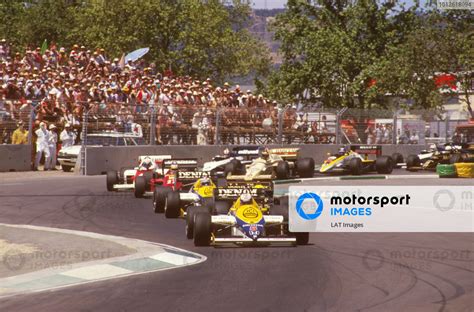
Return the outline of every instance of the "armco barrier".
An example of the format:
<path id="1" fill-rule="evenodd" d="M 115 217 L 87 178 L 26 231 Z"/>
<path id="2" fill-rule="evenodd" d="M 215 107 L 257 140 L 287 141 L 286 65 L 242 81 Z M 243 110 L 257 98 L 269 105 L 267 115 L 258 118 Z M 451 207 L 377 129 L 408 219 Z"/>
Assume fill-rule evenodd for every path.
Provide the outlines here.
<path id="1" fill-rule="evenodd" d="M 214 156 L 221 153 L 227 146 L 132 146 L 128 147 L 89 147 L 86 151 L 86 175 L 96 175 L 103 174 L 110 170 L 115 170 L 119 171 L 124 168 L 129 168 L 137 165 L 138 156 L 143 155 L 152 155 L 169 154 L 176 158 L 197 158 L 200 164 L 210 160 Z M 302 157 L 312 157 L 318 165 L 327 158 L 327 153 L 331 153 L 335 152 L 340 148 L 336 145 L 314 144 L 308 145 L 269 145 L 268 148 L 277 147 L 300 147 L 300 153 Z M 383 145 L 383 153 L 386 155 L 391 155 L 396 152 L 400 153 L 405 157 L 410 154 L 416 154 L 426 147 L 425 145 Z"/>
<path id="2" fill-rule="evenodd" d="M 0 172 L 17 171 L 27 171 L 31 170 L 31 145 L 17 145 L 9 144 L 7 145 L 0 145 Z"/>

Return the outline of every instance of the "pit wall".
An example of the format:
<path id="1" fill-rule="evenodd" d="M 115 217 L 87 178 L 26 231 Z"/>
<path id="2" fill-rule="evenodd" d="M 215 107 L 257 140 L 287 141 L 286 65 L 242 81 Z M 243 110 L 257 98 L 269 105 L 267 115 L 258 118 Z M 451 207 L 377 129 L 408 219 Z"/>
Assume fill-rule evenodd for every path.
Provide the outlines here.
<path id="1" fill-rule="evenodd" d="M 6 144 L 4 145 L 0 145 L 0 172 L 21 171 L 27 171 L 31 170 L 31 145 L 20 145 Z"/>

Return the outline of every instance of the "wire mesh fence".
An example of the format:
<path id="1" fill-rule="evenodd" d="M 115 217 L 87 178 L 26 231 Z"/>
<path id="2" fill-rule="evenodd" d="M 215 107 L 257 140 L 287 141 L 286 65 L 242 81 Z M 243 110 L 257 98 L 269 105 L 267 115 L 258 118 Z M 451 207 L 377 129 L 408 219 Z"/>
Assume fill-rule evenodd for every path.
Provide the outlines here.
<path id="1" fill-rule="evenodd" d="M 446 115 L 433 110 L 392 110 L 328 109 L 309 107 L 297 108 L 293 106 L 244 107 L 240 106 L 224 107 L 211 107 L 204 105 L 185 105 L 161 104 L 143 105 L 126 103 L 76 102 L 16 101 L 2 100 L 0 104 L 0 133 L 3 144 L 35 144 L 36 136 L 34 132 L 39 128 L 39 122 L 45 122 L 48 126 L 55 125 L 59 135 L 68 125 L 75 134 L 74 144 L 112 146 L 149 145 L 186 145 L 299 144 L 422 144 L 450 142 L 456 135 L 456 127 L 467 122 L 467 118 L 452 120 Z M 62 143 L 60 138 L 58 142 L 58 150 Z"/>

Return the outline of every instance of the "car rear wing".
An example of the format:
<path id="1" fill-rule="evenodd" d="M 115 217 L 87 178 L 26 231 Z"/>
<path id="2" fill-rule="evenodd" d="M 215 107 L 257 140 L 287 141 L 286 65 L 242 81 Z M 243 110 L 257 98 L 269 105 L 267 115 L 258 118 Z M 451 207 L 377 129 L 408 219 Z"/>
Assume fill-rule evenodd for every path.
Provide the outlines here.
<path id="1" fill-rule="evenodd" d="M 266 206 L 273 198 L 273 182 L 269 181 L 227 181 L 226 186 L 218 185 L 214 191 L 215 199 L 218 200 L 228 200 L 233 202 L 239 198 L 243 194 L 250 194 L 253 198 L 259 205 Z"/>
<path id="2" fill-rule="evenodd" d="M 178 170 L 185 169 L 194 169 L 198 167 L 198 160 L 194 158 L 184 158 L 180 159 L 172 158 L 171 159 L 167 159 L 163 161 L 163 168 L 166 169 L 170 169 L 172 164 L 176 163 L 178 166 Z"/>
<path id="3" fill-rule="evenodd" d="M 354 152 L 361 154 L 367 154 L 379 156 L 382 155 L 382 146 L 380 145 L 350 145 L 350 150 L 352 150 Z"/>
<path id="4" fill-rule="evenodd" d="M 293 160 L 297 159 L 299 152 L 300 149 L 298 148 L 272 148 L 274 149 L 269 149 L 269 153 L 278 155 L 285 160 Z"/>
<path id="5" fill-rule="evenodd" d="M 254 159 L 259 157 L 263 148 L 258 146 L 239 146 L 237 147 L 233 147 L 231 151 L 230 152 L 230 156 L 233 157 L 242 157 L 247 160 L 249 160 Z"/>
<path id="6" fill-rule="evenodd" d="M 198 163 L 197 159 L 193 158 L 185 158 L 179 159 L 173 158 L 175 159 L 167 159 L 163 161 L 163 171 L 164 173 L 170 169 L 172 164 L 176 163 L 178 166 L 178 179 L 184 183 L 194 182 L 198 179 L 202 178 L 202 177 L 208 173 L 198 170 Z"/>
<path id="7" fill-rule="evenodd" d="M 162 161 L 167 160 L 172 158 L 172 156 L 170 155 L 142 155 L 138 157 L 138 163 L 141 164 L 146 157 L 149 157 L 152 161 L 156 163 Z"/>

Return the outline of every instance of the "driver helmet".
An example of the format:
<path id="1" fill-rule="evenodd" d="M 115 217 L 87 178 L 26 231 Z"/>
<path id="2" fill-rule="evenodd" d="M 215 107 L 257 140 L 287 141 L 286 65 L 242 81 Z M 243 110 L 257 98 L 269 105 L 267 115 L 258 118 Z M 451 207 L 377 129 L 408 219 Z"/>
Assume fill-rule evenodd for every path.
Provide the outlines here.
<path id="1" fill-rule="evenodd" d="M 269 152 L 268 148 L 265 148 L 262 152 L 261 154 L 262 158 L 267 159 L 269 158 Z"/>
<path id="2" fill-rule="evenodd" d="M 240 201 L 241 205 L 244 205 L 251 204 L 252 198 L 250 194 L 249 193 L 245 193 L 240 196 Z"/>
<path id="3" fill-rule="evenodd" d="M 177 162 L 172 162 L 170 168 L 172 170 L 177 170 L 178 169 L 178 165 Z"/>
<path id="4" fill-rule="evenodd" d="M 210 184 L 210 179 L 206 176 L 205 176 L 201 178 L 201 185 L 204 186 L 209 186 Z"/>
<path id="5" fill-rule="evenodd" d="M 229 156 L 230 152 L 228 148 L 224 149 L 223 153 L 224 155 L 225 156 Z"/>
<path id="6" fill-rule="evenodd" d="M 452 150 L 452 146 L 448 145 L 445 147 L 446 152 L 447 151 L 451 151 Z"/>
<path id="7" fill-rule="evenodd" d="M 428 147 L 431 149 L 434 150 L 438 149 L 437 148 L 436 144 L 432 144 Z"/>
<path id="8" fill-rule="evenodd" d="M 346 148 L 342 147 L 339 149 L 339 153 L 345 153 L 345 149 Z"/>
<path id="9" fill-rule="evenodd" d="M 152 161 L 150 157 L 145 157 L 142 163 L 142 166 L 146 167 L 148 170 L 152 165 Z"/>

